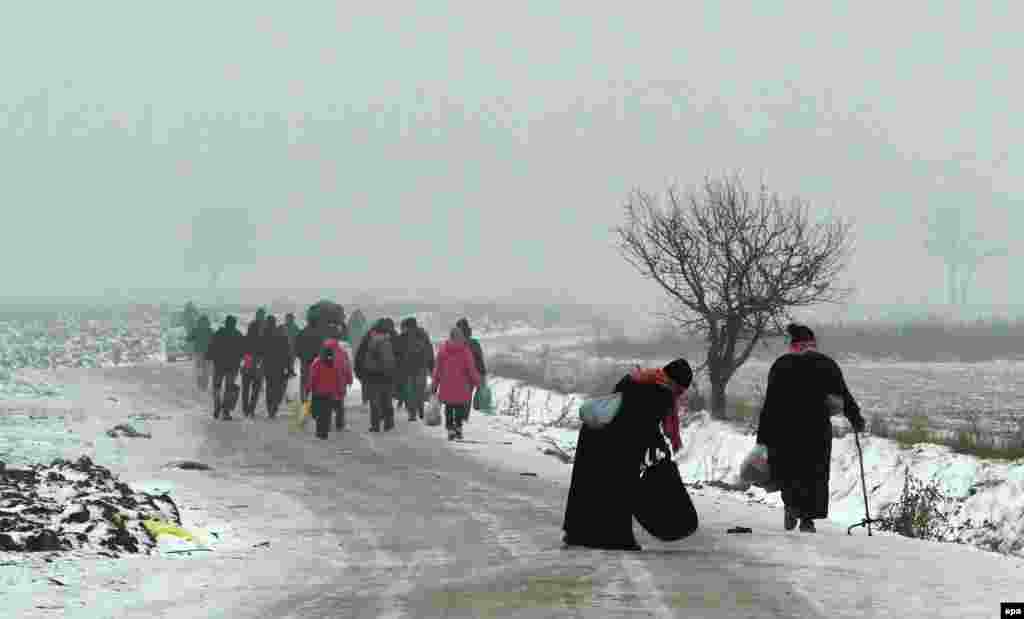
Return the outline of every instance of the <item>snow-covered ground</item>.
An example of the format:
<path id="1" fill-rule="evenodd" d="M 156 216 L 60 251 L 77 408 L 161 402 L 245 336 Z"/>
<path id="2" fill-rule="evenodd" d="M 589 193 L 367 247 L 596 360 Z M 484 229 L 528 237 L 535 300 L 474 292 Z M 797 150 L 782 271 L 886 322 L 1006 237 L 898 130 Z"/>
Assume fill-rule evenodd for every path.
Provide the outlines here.
<path id="1" fill-rule="evenodd" d="M 949 448 L 923 444 L 904 450 L 894 441 L 865 435 L 861 437 L 869 505 L 873 519 L 901 496 L 907 472 L 919 480 L 936 483 L 940 492 L 950 499 L 947 509 L 948 526 L 938 532 L 939 539 L 1024 557 L 1024 462 L 1002 463 L 983 461 L 971 456 L 952 453 Z M 491 380 L 498 415 L 488 416 L 475 412 L 470 420 L 482 418 L 487 425 L 534 438 L 537 450 L 549 450 L 554 446 L 571 457 L 575 451 L 578 423 L 577 409 L 584 396 L 558 394 L 497 377 Z M 690 413 L 682 423 L 683 447 L 675 457 L 686 482 L 705 482 L 740 485 L 739 470 L 743 459 L 755 444 L 755 437 L 728 423 L 712 420 L 706 411 Z M 864 519 L 864 508 L 857 451 L 852 433 L 834 440 L 831 467 L 830 521 L 846 527 Z M 781 495 L 752 488 L 743 493 L 746 501 L 781 507 Z M 564 415 L 576 428 L 555 427 L 550 424 Z"/>

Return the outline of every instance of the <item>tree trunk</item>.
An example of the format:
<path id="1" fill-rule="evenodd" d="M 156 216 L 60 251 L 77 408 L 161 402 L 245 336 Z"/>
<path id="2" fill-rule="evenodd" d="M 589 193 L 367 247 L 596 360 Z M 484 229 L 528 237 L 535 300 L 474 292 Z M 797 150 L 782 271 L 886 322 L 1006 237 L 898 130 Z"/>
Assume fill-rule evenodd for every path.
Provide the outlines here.
<path id="1" fill-rule="evenodd" d="M 727 403 L 726 396 L 726 381 L 720 374 L 716 373 L 710 377 L 711 394 L 711 408 L 712 418 L 716 419 L 725 420 Z"/>

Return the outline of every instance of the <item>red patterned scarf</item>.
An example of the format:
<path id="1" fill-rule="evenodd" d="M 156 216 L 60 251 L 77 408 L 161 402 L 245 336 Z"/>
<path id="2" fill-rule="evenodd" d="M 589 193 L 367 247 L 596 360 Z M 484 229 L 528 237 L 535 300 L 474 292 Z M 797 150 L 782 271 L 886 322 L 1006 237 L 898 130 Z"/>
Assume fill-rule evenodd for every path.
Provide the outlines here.
<path id="1" fill-rule="evenodd" d="M 789 351 L 792 353 L 802 353 L 808 350 L 816 350 L 816 342 L 813 340 L 804 340 L 806 341 L 795 342 L 790 344 Z"/>

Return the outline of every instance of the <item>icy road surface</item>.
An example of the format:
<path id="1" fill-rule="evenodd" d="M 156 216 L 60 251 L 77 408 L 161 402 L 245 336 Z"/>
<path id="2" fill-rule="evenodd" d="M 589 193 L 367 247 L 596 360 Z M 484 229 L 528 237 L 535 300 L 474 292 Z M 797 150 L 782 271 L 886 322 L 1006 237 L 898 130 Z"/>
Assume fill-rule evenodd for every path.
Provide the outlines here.
<path id="1" fill-rule="evenodd" d="M 289 432 L 287 419 L 250 421 L 216 422 L 193 390 L 187 364 L 83 371 L 67 374 L 87 418 L 79 429 L 107 426 L 132 410 L 158 413 L 169 418 L 148 424 L 153 440 L 118 439 L 114 469 L 129 481 L 142 482 L 161 474 L 187 519 L 219 529 L 223 544 L 189 556 L 55 562 L 23 576 L 0 602 L 16 616 L 114 617 L 764 617 L 991 617 L 1001 602 L 1024 597 L 1022 562 L 960 546 L 854 533 L 823 523 L 816 535 L 781 531 L 781 511 L 711 491 L 694 494 L 703 527 L 692 537 L 679 543 L 659 543 L 637 530 L 643 553 L 562 550 L 560 525 L 570 468 L 539 452 L 532 441 L 505 432 L 479 414 L 470 418 L 464 443 L 448 443 L 441 428 L 428 428 L 398 412 L 395 432 L 368 434 L 368 417 L 356 393 L 349 396 L 348 430 L 325 441 Z M 201 460 L 213 471 L 158 471 L 167 461 L 185 457 Z M 751 535 L 727 535 L 725 529 L 739 525 L 754 529 Z M 117 406 L 99 407 L 103 398 L 117 398 Z"/>

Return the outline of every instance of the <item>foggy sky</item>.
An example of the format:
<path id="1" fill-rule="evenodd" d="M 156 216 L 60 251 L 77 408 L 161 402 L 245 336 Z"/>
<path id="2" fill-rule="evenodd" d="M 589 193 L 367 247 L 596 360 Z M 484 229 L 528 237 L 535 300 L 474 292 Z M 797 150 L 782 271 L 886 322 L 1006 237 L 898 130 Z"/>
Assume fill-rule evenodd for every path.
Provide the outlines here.
<path id="1" fill-rule="evenodd" d="M 1021 92 L 1014 69 L 1024 53 L 1018 28 L 1024 12 L 1008 3 L 963 3 L 960 10 L 929 2 L 899 2 L 865 8 L 862 3 L 752 3 L 745 8 L 683 3 L 677 8 L 587 2 L 445 3 L 246 3 L 209 3 L 17 3 L 0 24 L 2 67 L 0 211 L 3 215 L 4 294 L 90 293 L 107 288 L 202 286 L 206 277 L 183 269 L 192 217 L 204 207 L 245 206 L 254 230 L 248 263 L 225 271 L 225 287 L 440 288 L 455 296 L 507 295 L 519 288 L 564 290 L 582 302 L 652 305 L 659 291 L 636 275 L 615 250 L 612 228 L 621 222 L 623 201 L 633 187 L 660 192 L 668 182 L 699 183 L 704 175 L 738 170 L 784 194 L 796 194 L 855 223 L 856 251 L 845 283 L 858 289 L 857 302 L 872 304 L 943 302 L 943 269 L 924 249 L 923 217 L 936 206 L 961 206 L 995 244 L 1011 244 L 1022 221 Z M 982 269 L 972 294 L 977 303 L 1024 303 L 1010 276 L 1023 265 L 1017 254 Z"/>

